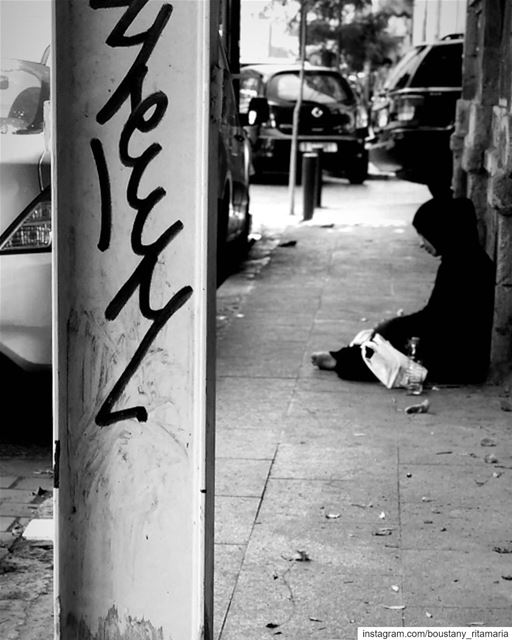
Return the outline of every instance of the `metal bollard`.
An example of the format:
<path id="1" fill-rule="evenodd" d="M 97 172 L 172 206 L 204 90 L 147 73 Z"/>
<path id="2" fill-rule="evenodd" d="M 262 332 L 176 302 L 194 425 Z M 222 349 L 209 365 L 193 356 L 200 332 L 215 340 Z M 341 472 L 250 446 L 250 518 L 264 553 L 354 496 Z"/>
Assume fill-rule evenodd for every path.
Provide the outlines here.
<path id="1" fill-rule="evenodd" d="M 322 177 L 322 150 L 318 149 L 317 153 L 318 159 L 316 166 L 315 181 L 315 199 L 316 207 L 322 207 L 322 188 L 323 184 Z"/>
<path id="2" fill-rule="evenodd" d="M 303 198 L 303 220 L 308 220 L 312 219 L 314 211 L 316 199 L 315 180 L 318 162 L 318 153 L 304 153 L 302 156 L 302 176 Z"/>

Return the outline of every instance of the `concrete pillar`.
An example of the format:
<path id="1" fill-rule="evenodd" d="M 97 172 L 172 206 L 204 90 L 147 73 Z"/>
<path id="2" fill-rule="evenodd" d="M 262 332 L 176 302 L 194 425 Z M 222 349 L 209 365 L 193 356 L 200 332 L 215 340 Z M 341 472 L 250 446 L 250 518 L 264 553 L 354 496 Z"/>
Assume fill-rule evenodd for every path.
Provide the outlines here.
<path id="1" fill-rule="evenodd" d="M 61 640 L 212 639 L 213 524 L 214 267 L 215 219 L 209 224 L 208 207 L 217 197 L 212 168 L 216 165 L 216 114 L 220 105 L 213 81 L 216 67 L 218 8 L 213 0 L 69 0 L 55 3 L 54 108 L 55 129 L 54 200 L 56 204 L 56 353 L 57 477 L 57 621 Z"/>

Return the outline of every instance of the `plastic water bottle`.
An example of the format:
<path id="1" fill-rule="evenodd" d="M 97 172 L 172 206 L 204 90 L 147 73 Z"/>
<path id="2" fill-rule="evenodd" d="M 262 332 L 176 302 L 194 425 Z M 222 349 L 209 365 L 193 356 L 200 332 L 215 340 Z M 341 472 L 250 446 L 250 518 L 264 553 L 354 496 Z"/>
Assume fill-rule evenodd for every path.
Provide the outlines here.
<path id="1" fill-rule="evenodd" d="M 423 385 L 421 372 L 412 364 L 407 373 L 407 392 L 411 395 L 421 395 L 423 391 Z M 408 356 L 414 363 L 421 364 L 421 363 L 418 359 L 418 350 L 420 341 L 420 337 L 411 337 L 408 346 Z"/>

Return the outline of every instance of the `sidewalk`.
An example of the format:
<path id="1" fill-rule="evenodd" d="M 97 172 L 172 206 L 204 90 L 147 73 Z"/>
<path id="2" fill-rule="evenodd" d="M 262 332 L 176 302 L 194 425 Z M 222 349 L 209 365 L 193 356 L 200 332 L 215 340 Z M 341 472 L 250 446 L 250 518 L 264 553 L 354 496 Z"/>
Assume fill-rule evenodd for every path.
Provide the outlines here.
<path id="1" fill-rule="evenodd" d="M 404 308 L 405 313 L 422 307 L 430 291 L 438 262 L 421 252 L 409 221 L 421 200 L 411 201 L 396 182 L 398 192 L 370 207 L 363 200 L 347 205 L 333 189 L 324 195 L 329 206 L 316 212 L 312 223 L 290 225 L 281 241 L 296 241 L 296 245 L 276 247 L 270 261 L 248 285 L 241 273 L 220 290 L 219 303 L 238 301 L 236 311 L 220 333 L 218 347 L 217 426 L 216 636 L 224 640 L 261 640 L 277 635 L 295 640 L 354 640 L 358 626 L 423 626 L 512 625 L 512 545 L 511 518 L 512 421 L 506 389 L 497 386 L 441 388 L 429 391 L 430 411 L 419 416 L 403 413 L 412 400 L 403 390 L 388 391 L 381 385 L 340 381 L 333 373 L 317 371 L 309 364 L 309 353 L 348 342 L 357 331 Z"/>
<path id="2" fill-rule="evenodd" d="M 218 293 L 216 553 L 215 640 L 264 640 L 273 636 L 293 640 L 355 640 L 358 626 L 512 626 L 512 415 L 506 389 L 497 386 L 444 388 L 429 391 L 430 411 L 421 415 L 406 415 L 403 409 L 412 402 L 403 390 L 389 391 L 381 385 L 344 382 L 331 373 L 318 371 L 310 365 L 309 354 L 350 340 L 357 331 L 402 309 L 407 313 L 425 304 L 438 263 L 421 250 L 409 222 L 423 195 L 421 189 L 396 181 L 357 188 L 330 182 L 323 191 L 324 206 L 307 225 L 286 216 L 286 188 L 278 198 L 271 189 L 254 198 L 255 209 L 264 210 L 266 219 L 287 229 L 257 243 L 244 270 L 224 283 Z M 1 595 L 0 639 L 50 640 L 52 626 L 51 549 L 26 545 L 6 564 L 12 590 Z M 52 486 L 50 456 L 4 460 L 0 509 L 3 545 L 10 546 L 31 517 L 49 517 L 40 511 Z"/>

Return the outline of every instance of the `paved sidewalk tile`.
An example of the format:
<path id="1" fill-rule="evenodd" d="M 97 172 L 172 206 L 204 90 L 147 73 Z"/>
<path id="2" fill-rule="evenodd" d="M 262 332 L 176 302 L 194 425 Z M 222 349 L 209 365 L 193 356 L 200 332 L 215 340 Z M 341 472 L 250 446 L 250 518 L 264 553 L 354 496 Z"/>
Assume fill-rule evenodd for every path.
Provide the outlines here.
<path id="1" fill-rule="evenodd" d="M 417 400 L 402 390 L 387 390 L 381 384 L 340 381 L 334 373 L 316 370 L 310 363 L 310 352 L 336 348 L 376 321 L 421 308 L 428 297 L 438 264 L 420 251 L 409 222 L 421 200 L 421 190 L 392 183 L 393 198 L 379 203 L 353 199 L 350 210 L 331 200 L 310 225 L 292 224 L 283 235 L 297 242 L 293 248 L 276 247 L 272 259 L 254 280 L 237 318 L 218 343 L 218 492 L 250 494 L 252 498 L 218 497 L 217 541 L 234 543 L 221 546 L 216 577 L 219 592 L 214 629 L 221 640 L 261 640 L 277 635 L 284 640 L 354 640 L 358 626 L 401 626 L 512 625 L 512 537 L 510 533 L 512 453 L 512 423 L 501 407 L 503 388 L 490 386 L 427 388 L 422 399 L 430 400 L 427 414 L 407 415 L 405 408 Z M 263 485 L 258 462 L 268 462 L 268 477 Z"/>

